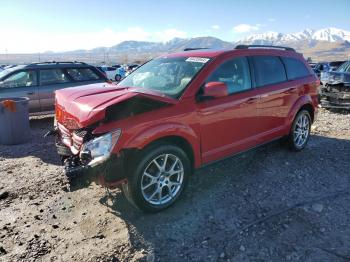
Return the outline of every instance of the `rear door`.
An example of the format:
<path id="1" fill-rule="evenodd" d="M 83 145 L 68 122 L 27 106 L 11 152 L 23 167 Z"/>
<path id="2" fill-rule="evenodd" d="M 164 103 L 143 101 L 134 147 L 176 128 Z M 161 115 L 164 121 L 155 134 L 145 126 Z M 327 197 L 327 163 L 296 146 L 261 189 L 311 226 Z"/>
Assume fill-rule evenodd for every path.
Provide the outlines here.
<path id="1" fill-rule="evenodd" d="M 36 70 L 22 70 L 11 73 L 0 81 L 0 98 L 23 97 L 29 97 L 29 112 L 31 113 L 40 112 L 40 106 L 38 92 L 38 75 Z"/>
<path id="2" fill-rule="evenodd" d="M 201 127 L 201 141 L 202 159 L 203 163 L 208 163 L 244 150 L 254 146 L 257 142 L 255 138 L 257 134 L 257 104 L 259 99 L 252 87 L 248 61 L 246 57 L 237 57 L 222 63 L 209 77 L 205 82 L 224 82 L 228 87 L 229 96 L 196 102 L 197 106 L 198 117 Z"/>
<path id="3" fill-rule="evenodd" d="M 297 84 L 288 80 L 287 75 L 283 61 L 279 56 L 270 56 L 262 55 L 260 56 L 254 56 L 250 57 L 255 79 L 256 87 L 260 96 L 260 100 L 257 107 L 259 118 L 258 122 L 259 132 L 259 142 L 262 143 L 266 142 L 283 135 L 285 122 L 287 116 L 291 108 L 298 96 L 297 90 L 298 86 Z"/>
<path id="4" fill-rule="evenodd" d="M 53 68 L 49 69 L 43 69 L 39 70 L 39 78 L 40 82 L 39 91 L 39 96 L 41 108 L 41 111 L 54 111 L 54 102 L 55 98 L 54 95 L 54 91 L 60 89 L 68 87 L 74 86 L 74 84 L 67 74 L 63 69 L 57 68 Z"/>

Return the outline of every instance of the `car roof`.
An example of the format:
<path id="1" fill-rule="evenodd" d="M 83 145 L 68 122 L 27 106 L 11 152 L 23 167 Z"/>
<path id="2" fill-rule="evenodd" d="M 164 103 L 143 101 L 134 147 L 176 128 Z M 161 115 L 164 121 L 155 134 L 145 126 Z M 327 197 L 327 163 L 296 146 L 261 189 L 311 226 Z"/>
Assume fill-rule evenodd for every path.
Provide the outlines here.
<path id="1" fill-rule="evenodd" d="M 247 48 L 245 49 L 202 49 L 186 51 L 178 52 L 179 53 L 168 54 L 161 56 L 161 58 L 184 57 L 199 57 L 214 58 L 222 55 L 229 54 L 249 55 L 252 54 L 263 54 L 270 55 L 283 56 L 287 54 L 290 56 L 301 56 L 301 54 L 291 50 L 283 50 L 275 48 Z"/>
<path id="2" fill-rule="evenodd" d="M 94 67 L 90 65 L 82 62 L 38 62 L 40 63 L 35 63 L 24 65 L 18 65 L 8 69 L 11 70 L 11 71 L 25 69 L 41 69 L 60 68 L 79 68 Z"/>

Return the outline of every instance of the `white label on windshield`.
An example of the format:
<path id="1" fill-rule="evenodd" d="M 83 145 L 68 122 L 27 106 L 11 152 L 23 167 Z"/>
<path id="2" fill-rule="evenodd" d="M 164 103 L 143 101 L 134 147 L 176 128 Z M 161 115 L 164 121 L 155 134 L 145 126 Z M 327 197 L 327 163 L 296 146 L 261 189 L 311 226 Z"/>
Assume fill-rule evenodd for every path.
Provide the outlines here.
<path id="1" fill-rule="evenodd" d="M 195 57 L 190 57 L 186 59 L 186 62 L 192 62 L 205 63 L 209 61 L 209 58 Z"/>

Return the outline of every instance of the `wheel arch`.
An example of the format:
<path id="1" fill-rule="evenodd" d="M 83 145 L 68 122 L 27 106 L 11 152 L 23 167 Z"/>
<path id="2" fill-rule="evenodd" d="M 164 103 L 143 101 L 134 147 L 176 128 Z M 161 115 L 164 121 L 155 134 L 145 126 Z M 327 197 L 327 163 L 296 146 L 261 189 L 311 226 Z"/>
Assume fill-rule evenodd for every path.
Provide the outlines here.
<path id="1" fill-rule="evenodd" d="M 166 124 L 159 126 L 155 126 L 144 131 L 140 132 L 136 135 L 131 137 L 120 146 L 120 150 L 126 150 L 130 151 L 139 152 L 150 146 L 154 146 L 156 144 L 169 144 L 173 145 L 178 146 L 185 151 L 189 158 L 193 169 L 200 167 L 201 163 L 200 146 L 200 142 L 199 138 L 194 130 L 189 127 L 183 125 L 177 124 L 172 124 L 168 125 Z"/>
<path id="2" fill-rule="evenodd" d="M 309 112 L 312 119 L 312 123 L 315 119 L 315 109 L 313 105 L 311 96 L 310 95 L 307 95 L 300 97 L 294 104 L 288 114 L 288 116 L 286 119 L 286 124 L 285 122 L 286 130 L 285 129 L 287 135 L 288 134 L 290 130 L 292 124 L 296 116 L 300 111 L 301 110 L 305 109 L 306 110 Z"/>

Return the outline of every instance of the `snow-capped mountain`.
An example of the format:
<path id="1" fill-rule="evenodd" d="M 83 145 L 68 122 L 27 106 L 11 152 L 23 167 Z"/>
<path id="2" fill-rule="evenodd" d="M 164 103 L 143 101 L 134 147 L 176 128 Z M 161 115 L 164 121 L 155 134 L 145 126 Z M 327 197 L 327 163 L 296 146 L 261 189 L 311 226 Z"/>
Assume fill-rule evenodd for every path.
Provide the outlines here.
<path id="1" fill-rule="evenodd" d="M 347 41 L 350 42 L 350 31 L 334 28 L 331 27 L 318 30 L 306 29 L 300 32 L 294 33 L 286 33 L 288 34 L 274 32 L 270 31 L 265 33 L 255 34 L 238 41 L 238 44 L 264 44 L 269 45 L 273 44 L 278 45 L 289 44 L 297 42 L 309 42 L 312 46 L 318 41 L 324 41 L 332 43 L 337 42 L 343 42 Z"/>

